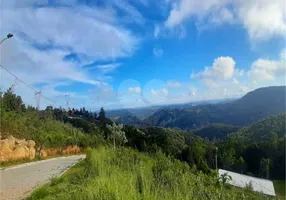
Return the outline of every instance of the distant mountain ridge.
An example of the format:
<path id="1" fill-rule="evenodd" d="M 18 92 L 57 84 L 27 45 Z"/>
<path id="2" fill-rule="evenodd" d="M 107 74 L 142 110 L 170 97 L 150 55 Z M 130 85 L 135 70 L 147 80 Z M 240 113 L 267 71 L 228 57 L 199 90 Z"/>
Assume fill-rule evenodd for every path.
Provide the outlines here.
<path id="1" fill-rule="evenodd" d="M 285 100 L 286 86 L 271 86 L 273 87 L 260 88 L 248 93 L 240 99 L 225 103 L 194 106 L 187 109 L 174 109 L 168 108 L 160 109 L 151 116 L 144 120 L 144 124 L 151 126 L 159 126 L 184 129 L 193 129 L 201 127 L 211 123 L 220 123 L 232 125 L 243 126 L 248 125 L 256 121 L 271 115 L 279 114 L 285 111 Z"/>
<path id="2" fill-rule="evenodd" d="M 107 117 L 108 117 L 115 121 L 119 123 L 130 124 L 136 124 L 138 121 L 143 120 L 152 115 L 157 111 L 161 109 L 167 108 L 178 109 L 187 109 L 193 106 L 203 105 L 214 104 L 230 102 L 230 101 L 237 100 L 234 98 L 229 98 L 225 99 L 207 100 L 206 100 L 191 102 L 179 104 L 161 105 L 150 106 L 137 108 L 128 108 L 118 109 L 108 110 L 106 111 Z M 130 119 L 134 119 L 134 122 L 131 122 Z"/>
<path id="3" fill-rule="evenodd" d="M 260 88 L 246 94 L 242 98 L 234 100 L 229 100 L 225 102 L 217 102 L 214 104 L 209 104 L 193 105 L 190 103 L 179 105 L 161 106 L 163 107 L 158 106 L 143 108 L 126 109 L 107 111 L 107 116 L 119 123 L 141 126 L 159 126 L 173 128 L 179 128 L 184 130 L 201 128 L 206 126 L 209 124 L 218 123 L 239 126 L 245 126 L 253 123 L 256 121 L 269 116 L 281 113 L 285 111 L 285 102 L 286 86 L 273 86 L 271 87 Z M 136 116 L 136 112 L 140 114 L 140 118 Z M 149 115 L 149 117 L 143 118 Z"/>

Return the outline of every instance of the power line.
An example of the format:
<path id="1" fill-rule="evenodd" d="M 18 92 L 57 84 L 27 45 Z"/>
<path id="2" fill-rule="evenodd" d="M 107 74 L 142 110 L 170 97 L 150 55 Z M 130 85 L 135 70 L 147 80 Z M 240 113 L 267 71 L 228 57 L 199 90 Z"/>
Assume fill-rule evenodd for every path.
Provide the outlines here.
<path id="1" fill-rule="evenodd" d="M 51 103 L 56 104 L 56 101 L 53 100 L 43 95 L 42 94 L 40 91 L 38 91 L 28 84 L 26 83 L 18 77 L 15 75 L 2 65 L 0 63 L 0 67 L 2 68 L 12 76 L 18 81 L 20 82 L 35 92 L 35 94 L 36 94 L 41 97 L 47 100 L 53 102 Z M 38 100 L 37 102 L 37 106 L 39 106 L 38 104 Z"/>

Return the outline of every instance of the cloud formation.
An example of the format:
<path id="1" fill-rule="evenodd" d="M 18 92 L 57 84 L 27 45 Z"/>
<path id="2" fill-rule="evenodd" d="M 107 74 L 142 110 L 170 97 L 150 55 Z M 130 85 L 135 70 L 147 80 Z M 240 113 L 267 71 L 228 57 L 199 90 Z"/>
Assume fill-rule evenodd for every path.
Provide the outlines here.
<path id="1" fill-rule="evenodd" d="M 285 77 L 286 69 L 285 61 L 283 64 L 283 60 L 279 61 L 264 59 L 259 59 L 255 61 L 252 63 L 251 68 L 248 72 L 247 75 L 254 81 L 265 81 L 274 80 L 277 78 L 281 77 Z"/>
<path id="2" fill-rule="evenodd" d="M 63 103 L 58 97 L 58 92 L 55 86 L 61 83 L 70 84 L 74 82 L 82 83 L 99 87 L 107 84 L 105 82 L 109 77 L 104 74 L 114 71 L 121 63 L 114 63 L 115 59 L 132 56 L 138 44 L 138 39 L 126 28 L 122 24 L 116 13 L 112 7 L 88 7 L 83 4 L 79 4 L 75 1 L 57 1 L 53 2 L 45 1 L 26 0 L 20 2 L 12 0 L 3 2 L 1 22 L 2 33 L 7 33 L 12 32 L 15 36 L 10 40 L 5 41 L 1 46 L 0 52 L 1 56 L 1 64 L 9 70 L 31 85 L 40 87 L 43 91 L 45 86 L 39 86 L 44 84 L 49 88 L 44 94 Z M 2 77 L 1 88 L 7 88 L 14 82 L 13 78 L 8 74 L 2 74 L 5 75 L 5 82 Z M 29 89 L 22 87 L 26 92 L 23 93 L 23 99 L 27 102 L 33 102 L 33 95 L 27 95 Z M 82 67 L 97 61 L 103 61 L 107 64 L 94 66 L 89 68 Z M 133 9 L 132 13 L 126 13 L 126 15 L 133 15 L 139 17 Z M 98 70 L 99 73 L 92 75 L 89 70 Z"/>
<path id="3" fill-rule="evenodd" d="M 165 26 L 169 28 L 173 28 L 191 19 L 194 20 L 197 25 L 202 26 L 212 26 L 217 24 L 232 23 L 242 24 L 247 31 L 249 36 L 253 40 L 264 40 L 276 36 L 284 36 L 286 32 L 286 25 L 285 2 L 284 0 L 272 0 L 274 1 L 262 0 L 259 1 L 255 0 L 242 1 L 238 0 L 203 0 L 199 1 L 185 0 L 179 0 L 173 4 L 168 17 L 165 22 Z"/>
<path id="4" fill-rule="evenodd" d="M 225 79 L 226 80 L 232 78 L 234 74 L 235 62 L 231 57 L 219 57 L 214 60 L 212 67 L 205 67 L 204 71 L 199 72 L 197 73 L 193 73 L 191 74 L 191 78 L 198 79 L 204 79 L 209 81 L 213 81 L 221 79 Z"/>

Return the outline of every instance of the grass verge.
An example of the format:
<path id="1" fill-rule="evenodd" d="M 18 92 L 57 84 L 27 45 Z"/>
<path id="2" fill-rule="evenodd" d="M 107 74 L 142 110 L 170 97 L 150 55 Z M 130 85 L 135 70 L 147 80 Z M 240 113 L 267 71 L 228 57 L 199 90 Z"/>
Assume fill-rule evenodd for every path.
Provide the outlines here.
<path id="1" fill-rule="evenodd" d="M 285 180 L 274 180 L 273 182 L 276 194 L 279 198 L 280 199 L 286 199 L 285 190 Z"/>
<path id="2" fill-rule="evenodd" d="M 251 199 L 255 200 L 268 199 L 274 199 L 271 197 L 243 189 L 225 186 L 219 183 L 215 174 L 209 175 L 190 169 L 188 165 L 179 161 L 165 156 L 160 152 L 152 157 L 132 150 L 124 148 L 113 150 L 113 148 L 101 147 L 94 150 L 90 150 L 87 154 L 86 159 L 82 161 L 69 170 L 61 177 L 52 179 L 50 183 L 42 187 L 35 190 L 28 199 L 65 200 L 73 199 L 82 200 L 91 200 L 95 199 L 106 200 L 127 200 L 131 199 L 148 200 L 187 200 L 192 199 L 196 200 L 207 199 L 217 200 L 242 199 Z"/>

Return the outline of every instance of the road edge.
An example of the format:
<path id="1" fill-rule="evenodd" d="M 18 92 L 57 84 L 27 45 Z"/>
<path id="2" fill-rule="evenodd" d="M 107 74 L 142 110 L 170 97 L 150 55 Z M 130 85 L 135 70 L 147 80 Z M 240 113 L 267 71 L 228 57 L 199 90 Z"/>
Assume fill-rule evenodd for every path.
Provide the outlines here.
<path id="1" fill-rule="evenodd" d="M 54 177 L 52 177 L 48 179 L 43 182 L 38 184 L 34 187 L 33 186 L 32 190 L 24 194 L 22 200 L 23 198 L 23 200 L 28 198 L 32 193 L 32 192 L 41 187 L 51 182 L 51 179 L 56 177 L 60 177 L 70 169 L 74 166 L 81 161 L 85 159 L 85 156 L 84 158 L 80 158 L 71 165 L 69 166 L 58 175 Z M 59 157 L 62 158 L 70 157 L 72 156 L 67 156 L 65 157 Z"/>
<path id="2" fill-rule="evenodd" d="M 52 160 L 61 159 L 69 157 L 77 156 L 82 155 L 86 155 L 84 154 L 78 154 L 76 155 L 64 156 L 52 158 L 44 160 L 37 161 L 25 163 L 13 166 L 8 167 L 0 168 L 1 171 L 6 171 L 19 168 L 28 166 L 42 163 L 47 162 Z"/>

